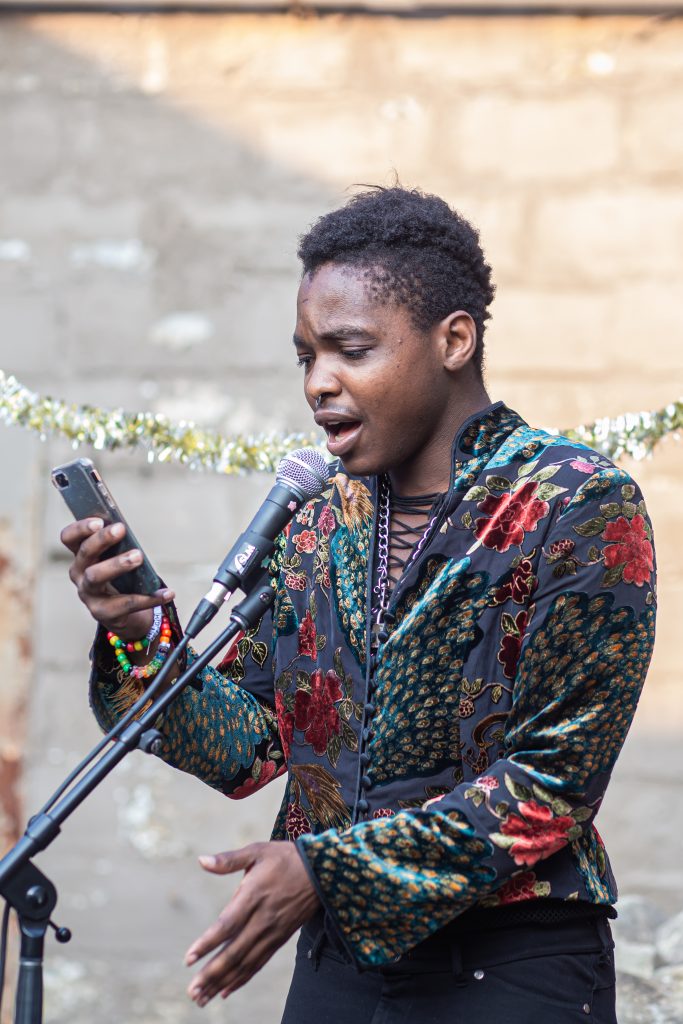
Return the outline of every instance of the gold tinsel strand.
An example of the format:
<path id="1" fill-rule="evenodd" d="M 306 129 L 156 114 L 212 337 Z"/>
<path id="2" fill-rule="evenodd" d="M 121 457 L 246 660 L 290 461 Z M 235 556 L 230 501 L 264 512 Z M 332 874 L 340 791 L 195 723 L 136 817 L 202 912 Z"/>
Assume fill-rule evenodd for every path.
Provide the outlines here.
<path id="1" fill-rule="evenodd" d="M 102 409 L 94 406 L 69 404 L 34 393 L 0 370 L 0 420 L 8 425 L 17 425 L 38 433 L 43 440 L 52 435 L 68 438 L 76 449 L 85 444 L 99 450 L 144 450 L 149 461 L 176 462 L 194 468 L 204 468 L 224 474 L 275 470 L 282 457 L 294 448 L 306 445 L 322 447 L 320 435 L 300 433 L 239 434 L 229 437 L 199 427 L 191 422 L 175 422 L 161 414 Z M 553 433 L 561 433 L 594 449 L 607 457 L 616 459 L 625 453 L 638 460 L 650 454 L 658 441 L 683 429 L 683 400 L 678 399 L 659 410 L 625 414 L 612 419 L 602 418 L 593 423 Z"/>

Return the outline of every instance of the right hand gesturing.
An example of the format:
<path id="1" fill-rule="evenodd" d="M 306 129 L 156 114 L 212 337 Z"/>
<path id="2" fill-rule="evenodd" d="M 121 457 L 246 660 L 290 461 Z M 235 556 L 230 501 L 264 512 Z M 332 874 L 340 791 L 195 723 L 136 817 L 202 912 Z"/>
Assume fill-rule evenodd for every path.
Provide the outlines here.
<path id="1" fill-rule="evenodd" d="M 142 554 L 137 548 L 116 556 L 100 560 L 103 553 L 122 539 L 126 529 L 120 522 L 105 527 L 102 519 L 91 518 L 71 523 L 61 531 L 60 540 L 75 555 L 68 574 L 76 587 L 79 597 L 96 621 L 106 629 L 116 633 L 125 639 L 138 639 L 146 634 L 152 623 L 152 609 L 157 605 L 170 603 L 175 596 L 174 592 L 164 588 L 151 595 L 121 594 L 112 586 L 112 580 L 142 563 Z"/>

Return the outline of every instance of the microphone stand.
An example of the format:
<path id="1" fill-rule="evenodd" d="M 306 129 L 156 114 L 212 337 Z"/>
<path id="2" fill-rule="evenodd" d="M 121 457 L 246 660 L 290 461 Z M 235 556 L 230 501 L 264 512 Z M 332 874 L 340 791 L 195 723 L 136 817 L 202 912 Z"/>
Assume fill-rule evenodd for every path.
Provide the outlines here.
<path id="1" fill-rule="evenodd" d="M 0 861 L 0 894 L 17 913 L 21 937 L 18 980 L 15 1002 L 15 1024 L 42 1024 L 43 994 L 43 961 L 44 939 L 48 927 L 54 927 L 59 942 L 68 942 L 72 935 L 67 928 L 58 928 L 50 919 L 57 902 L 57 891 L 54 885 L 30 860 L 33 855 L 47 848 L 58 835 L 65 820 L 129 752 L 139 749 L 146 753 L 160 754 L 164 736 L 154 727 L 158 717 L 193 679 L 238 632 L 256 626 L 274 599 L 274 590 L 261 576 L 247 596 L 232 609 L 228 626 L 166 691 L 157 696 L 139 718 L 130 722 L 119 735 L 112 736 L 113 744 L 48 812 L 42 812 L 30 819 L 24 835 Z M 186 636 L 176 650 L 180 654 L 190 638 Z M 167 663 L 156 678 L 165 670 L 169 672 L 172 664 Z"/>

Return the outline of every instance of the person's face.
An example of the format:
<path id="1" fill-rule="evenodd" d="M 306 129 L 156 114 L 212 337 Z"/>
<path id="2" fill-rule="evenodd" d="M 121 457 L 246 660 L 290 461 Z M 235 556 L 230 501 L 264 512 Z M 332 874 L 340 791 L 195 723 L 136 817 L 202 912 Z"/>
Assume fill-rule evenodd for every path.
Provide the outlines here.
<path id="1" fill-rule="evenodd" d="M 361 270 L 327 263 L 303 280 L 298 293 L 295 347 L 304 372 L 304 393 L 318 423 L 327 431 L 329 453 L 341 459 L 347 471 L 361 476 L 390 471 L 409 478 L 400 470 L 416 462 L 436 441 L 450 451 L 451 427 L 445 424 L 445 410 L 453 392 L 452 377 L 444 363 L 444 349 L 439 331 L 423 332 L 415 328 L 406 306 L 376 301 Z"/>

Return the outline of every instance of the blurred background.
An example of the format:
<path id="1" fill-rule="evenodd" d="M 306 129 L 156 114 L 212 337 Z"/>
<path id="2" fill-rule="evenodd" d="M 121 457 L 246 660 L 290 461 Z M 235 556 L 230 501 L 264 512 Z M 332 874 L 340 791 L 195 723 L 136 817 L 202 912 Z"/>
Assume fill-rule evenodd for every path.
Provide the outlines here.
<path id="1" fill-rule="evenodd" d="M 499 288 L 487 337 L 489 390 L 535 425 L 563 428 L 626 412 L 661 408 L 681 393 L 683 245 L 683 28 L 676 8 L 453 8 L 259 8 L 258 1 L 244 8 L 149 11 L 6 6 L 0 10 L 0 368 L 41 394 L 81 404 L 157 411 L 226 432 L 310 429 L 291 343 L 298 276 L 296 239 L 320 214 L 343 203 L 355 183 L 403 184 L 438 193 L 477 224 Z M 198 1011 L 187 999 L 183 952 L 226 903 L 231 884 L 201 874 L 195 855 L 267 838 L 281 795 L 281 782 L 235 804 L 141 754 L 134 754 L 70 820 L 53 848 L 37 860 L 61 891 L 55 919 L 75 932 L 70 947 L 46 940 L 46 1021 L 161 1024 L 279 1020 L 291 968 L 291 944 L 228 1003 Z M 50 466 L 75 456 L 68 442 L 0 424 L 0 830 L 5 848 L 23 831 L 25 821 L 99 735 L 87 706 L 86 685 L 92 624 L 70 584 L 58 533 L 70 518 L 49 481 Z M 658 645 L 638 715 L 598 820 L 624 896 L 620 989 L 623 1023 L 683 1021 L 683 878 L 681 868 L 683 755 L 679 649 L 683 596 L 679 511 L 683 502 L 681 447 L 671 438 L 641 463 L 624 462 L 644 488 L 655 526 L 660 573 Z M 158 571 L 178 591 L 181 616 L 188 616 L 225 552 L 271 484 L 269 475 L 232 477 L 147 462 L 142 453 L 93 455 Z"/>

